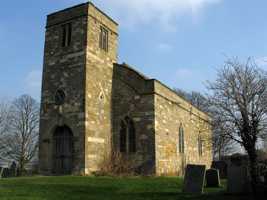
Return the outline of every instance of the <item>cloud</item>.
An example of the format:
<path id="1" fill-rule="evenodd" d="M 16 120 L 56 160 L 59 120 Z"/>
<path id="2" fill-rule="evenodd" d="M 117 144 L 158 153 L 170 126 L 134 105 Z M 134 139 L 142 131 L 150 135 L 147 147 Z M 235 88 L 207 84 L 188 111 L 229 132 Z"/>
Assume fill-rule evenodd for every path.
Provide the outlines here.
<path id="1" fill-rule="evenodd" d="M 179 68 L 176 72 L 176 76 L 181 79 L 185 79 L 192 78 L 197 72 L 191 69 L 181 68 Z"/>
<path id="2" fill-rule="evenodd" d="M 218 4 L 223 0 L 115 0 L 101 1 L 95 0 L 95 2 L 110 13 L 113 16 L 119 20 L 124 25 L 131 26 L 131 27 L 137 24 L 160 23 L 166 30 L 173 29 L 173 25 L 176 19 L 186 14 L 188 14 L 193 17 L 197 17 L 202 10 L 206 7 L 213 4 Z"/>
<path id="3" fill-rule="evenodd" d="M 168 52 L 172 50 L 174 48 L 169 44 L 165 43 L 161 43 L 157 45 L 157 49 L 161 52 Z"/>
<path id="4" fill-rule="evenodd" d="M 42 71 L 40 70 L 31 70 L 27 75 L 25 79 L 25 89 L 27 92 L 29 94 L 35 98 L 40 98 L 41 86 L 42 75 Z"/>

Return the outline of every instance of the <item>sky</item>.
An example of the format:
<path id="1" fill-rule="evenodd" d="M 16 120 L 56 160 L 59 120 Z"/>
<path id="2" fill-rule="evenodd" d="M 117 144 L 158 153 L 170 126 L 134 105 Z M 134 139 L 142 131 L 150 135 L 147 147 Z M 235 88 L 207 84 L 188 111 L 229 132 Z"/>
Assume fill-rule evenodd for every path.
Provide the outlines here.
<path id="1" fill-rule="evenodd" d="M 249 57 L 253 57 L 260 66 L 267 71 L 267 0 L 261 0 L 133 0 L 92 0 L 93 3 L 120 24 L 119 31 L 119 63 L 125 62 L 150 78 L 155 78 L 172 88 L 178 88 L 188 91 L 196 91 L 205 92 L 205 82 L 214 80 L 216 76 L 216 70 L 220 68 L 226 59 L 237 56 L 241 60 L 245 60 Z M 44 41 L 46 14 L 87 1 L 77 0 L 29 0 L 25 1 L 19 0 L 1 1 L 0 15 L 0 98 L 13 98 L 28 93 L 38 100 L 40 99 L 41 81 L 43 62 Z"/>

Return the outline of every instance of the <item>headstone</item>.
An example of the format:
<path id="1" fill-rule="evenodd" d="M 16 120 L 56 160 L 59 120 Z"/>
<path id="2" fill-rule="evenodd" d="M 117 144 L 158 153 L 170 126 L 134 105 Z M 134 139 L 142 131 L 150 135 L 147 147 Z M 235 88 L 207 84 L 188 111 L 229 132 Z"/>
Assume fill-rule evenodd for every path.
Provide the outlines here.
<path id="1" fill-rule="evenodd" d="M 227 177 L 227 163 L 224 161 L 213 161 L 212 164 L 211 168 L 216 169 L 220 170 L 219 171 L 220 178 L 226 179 Z"/>
<path id="2" fill-rule="evenodd" d="M 9 176 L 9 169 L 7 168 L 1 168 L 0 171 L 0 176 L 1 174 L 0 178 L 8 178 Z"/>
<path id="3" fill-rule="evenodd" d="M 249 176 L 249 171 L 247 166 L 245 165 L 235 165 L 233 162 L 228 168 L 228 174 L 227 189 L 228 193 L 235 194 L 250 193 L 251 191 Z"/>
<path id="4" fill-rule="evenodd" d="M 205 177 L 205 172 L 206 166 L 204 165 L 187 165 L 186 168 L 184 180 L 183 192 L 187 193 L 200 194 L 203 192 L 204 183 Z"/>
<path id="5" fill-rule="evenodd" d="M 206 170 L 206 187 L 219 187 L 220 185 L 220 183 L 219 170 L 215 169 L 210 169 Z"/>
<path id="6" fill-rule="evenodd" d="M 12 177 L 16 177 L 17 175 L 17 166 L 15 162 L 12 162 L 12 163 L 9 169 L 9 176 Z"/>
<path id="7" fill-rule="evenodd" d="M 3 174 L 4 168 L 0 167 L 0 178 L 2 178 Z"/>

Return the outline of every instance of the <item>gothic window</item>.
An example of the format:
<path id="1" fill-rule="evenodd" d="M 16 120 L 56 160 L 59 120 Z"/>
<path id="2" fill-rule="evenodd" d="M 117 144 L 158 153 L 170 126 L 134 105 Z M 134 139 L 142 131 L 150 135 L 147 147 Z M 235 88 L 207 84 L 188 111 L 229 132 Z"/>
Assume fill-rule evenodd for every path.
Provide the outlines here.
<path id="1" fill-rule="evenodd" d="M 184 153 L 184 131 L 182 125 L 179 127 L 179 153 Z"/>
<path id="2" fill-rule="evenodd" d="M 67 24 L 62 25 L 62 47 L 66 47 L 70 45 L 71 41 L 72 33 L 72 27 L 71 23 L 67 23 Z"/>
<path id="3" fill-rule="evenodd" d="M 136 152 L 136 140 L 135 129 L 133 121 L 129 118 L 128 121 L 128 138 L 129 152 L 133 153 Z"/>
<path id="4" fill-rule="evenodd" d="M 120 134 L 120 152 L 132 153 L 136 152 L 136 135 L 135 130 L 134 123 L 132 119 L 128 117 L 125 117 L 125 119 L 121 121 Z"/>
<path id="5" fill-rule="evenodd" d="M 100 30 L 99 43 L 99 47 L 105 51 L 108 52 L 108 30 L 102 26 L 101 25 Z"/>
<path id="6" fill-rule="evenodd" d="M 198 148 L 199 156 L 202 156 L 203 154 L 203 141 L 200 135 L 198 137 Z"/>
<path id="7" fill-rule="evenodd" d="M 65 103 L 65 96 L 66 96 L 64 91 L 61 89 L 60 89 L 56 91 L 55 96 L 55 104 L 57 105 L 61 105 Z"/>
<path id="8" fill-rule="evenodd" d="M 120 152 L 126 152 L 126 144 L 127 132 L 127 128 L 125 123 L 123 119 L 121 122 L 120 137 Z"/>

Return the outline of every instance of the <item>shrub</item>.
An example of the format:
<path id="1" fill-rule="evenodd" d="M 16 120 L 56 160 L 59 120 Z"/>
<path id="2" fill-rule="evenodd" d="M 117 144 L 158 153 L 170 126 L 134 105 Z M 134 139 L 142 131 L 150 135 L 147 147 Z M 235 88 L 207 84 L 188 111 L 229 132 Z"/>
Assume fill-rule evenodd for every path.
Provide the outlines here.
<path id="1" fill-rule="evenodd" d="M 94 175 L 99 176 L 130 176 L 135 175 L 135 164 L 134 166 L 135 161 L 131 156 L 131 160 L 129 156 L 130 155 L 126 155 L 119 152 L 112 152 L 110 155 L 106 156 L 100 165 L 100 170 L 95 172 Z"/>

